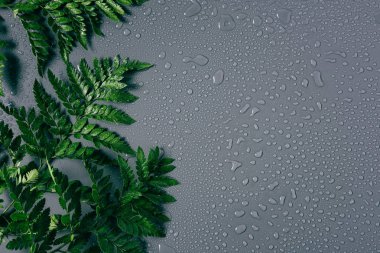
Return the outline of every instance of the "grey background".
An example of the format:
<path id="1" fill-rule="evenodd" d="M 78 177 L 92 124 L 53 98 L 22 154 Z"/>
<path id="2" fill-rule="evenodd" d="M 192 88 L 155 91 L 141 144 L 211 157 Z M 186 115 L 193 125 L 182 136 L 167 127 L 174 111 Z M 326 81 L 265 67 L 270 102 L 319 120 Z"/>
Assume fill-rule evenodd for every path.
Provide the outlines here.
<path id="1" fill-rule="evenodd" d="M 138 120 L 133 126 L 115 128 L 135 146 L 140 145 L 146 148 L 159 144 L 176 159 L 177 170 L 173 174 L 182 184 L 170 190 L 179 201 L 167 208 L 173 221 L 169 224 L 167 238 L 150 240 L 151 252 L 169 253 L 228 252 L 380 252 L 379 119 L 379 59 L 380 2 L 373 0 L 295 0 L 291 1 L 259 0 L 151 0 L 142 7 L 133 9 L 127 23 L 121 24 L 106 22 L 103 27 L 105 38 L 94 38 L 92 48 L 88 51 L 78 48 L 72 55 L 72 62 L 76 64 L 81 57 L 112 56 L 118 54 L 154 63 L 155 67 L 135 78 L 140 87 L 134 93 L 141 99 L 124 108 Z M 33 103 L 31 86 L 36 74 L 35 64 L 24 32 L 17 21 L 8 13 L 5 17 L 10 30 L 10 35 L 16 42 L 22 77 L 13 93 L 7 86 L 5 101 L 13 101 L 16 105 Z M 51 66 L 55 73 L 64 74 L 62 62 L 56 61 Z M 224 74 L 223 83 L 213 82 L 213 76 L 220 69 Z M 81 177 L 69 163 L 63 165 L 75 177 Z M 7 117 L 0 113 L 2 119 Z"/>

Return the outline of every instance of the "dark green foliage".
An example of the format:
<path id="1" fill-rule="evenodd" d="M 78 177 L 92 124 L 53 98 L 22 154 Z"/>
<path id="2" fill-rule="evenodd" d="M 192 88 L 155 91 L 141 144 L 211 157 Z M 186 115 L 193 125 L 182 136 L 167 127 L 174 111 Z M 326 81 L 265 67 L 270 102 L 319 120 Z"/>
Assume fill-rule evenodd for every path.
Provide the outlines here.
<path id="1" fill-rule="evenodd" d="M 34 82 L 33 93 L 38 107 L 30 109 L 7 106 L 0 103 L 0 109 L 14 117 L 19 129 L 20 135 L 16 136 L 4 122 L 0 122 L 0 194 L 9 194 L 11 202 L 0 207 L 4 208 L 0 216 L 0 243 L 4 243 L 9 250 L 27 249 L 34 253 L 46 253 L 61 252 L 80 253 L 84 252 L 93 253 L 99 252 L 110 253 L 146 253 L 144 238 L 150 236 L 165 236 L 164 224 L 170 220 L 164 213 L 163 205 L 176 200 L 165 191 L 166 187 L 177 185 L 177 181 L 165 174 L 174 169 L 173 159 L 165 157 L 158 148 L 152 149 L 146 156 L 140 146 L 135 152 L 125 139 L 113 132 L 92 122 L 96 120 L 129 124 L 135 121 L 124 112 L 110 105 L 99 104 L 100 101 L 127 103 L 134 102 L 137 98 L 128 92 L 126 80 L 128 73 L 149 68 L 150 64 L 135 61 L 116 59 L 96 59 L 91 69 L 85 60 L 81 60 L 78 71 L 72 64 L 67 64 L 68 82 L 61 81 L 49 70 L 49 79 L 60 101 L 59 102 L 45 90 L 39 81 Z M 91 181 L 91 186 L 84 185 L 79 181 L 70 179 L 58 169 L 54 162 L 60 159 L 77 159 L 82 161 Z M 54 213 L 46 206 L 45 193 L 54 194 L 57 198 L 62 212 Z M 121 188 L 115 187 L 105 169 L 117 169 L 120 173 Z M 136 168 L 132 169 L 125 157 L 126 153 L 136 157 Z M 101 147 L 107 147 L 112 154 L 106 154 Z M 26 156 L 32 156 L 32 161 L 25 164 Z M 92 145 L 82 143 L 83 138 Z"/>
<path id="2" fill-rule="evenodd" d="M 93 64 L 95 68 L 90 68 L 85 60 L 81 60 L 79 67 L 79 72 L 71 63 L 67 64 L 67 71 L 69 78 L 69 83 L 60 80 L 50 71 L 48 71 L 48 76 L 51 83 L 61 101 L 66 108 L 68 113 L 77 117 L 82 117 L 111 122 L 130 125 L 136 121 L 123 111 L 109 104 L 99 104 L 98 101 L 103 101 L 121 103 L 130 103 L 136 101 L 137 97 L 131 94 L 126 90 L 128 85 L 126 81 L 129 74 L 135 71 L 141 71 L 149 68 L 153 65 L 147 63 L 136 61 L 132 61 L 128 59 L 122 60 L 118 56 L 113 59 L 95 59 Z"/>
<path id="3" fill-rule="evenodd" d="M 70 54 L 78 42 L 83 48 L 87 49 L 92 34 L 103 36 L 100 27 L 104 16 L 114 21 L 123 22 L 123 17 L 127 11 L 127 7 L 142 4 L 147 0 L 56 0 L 52 1 L 46 0 L 4 0 L 0 2 L 0 8 L 9 8 L 17 15 L 26 31 L 32 48 L 33 53 L 37 59 L 38 71 L 42 76 L 48 62 L 58 46 L 60 57 L 68 64 Z M 2 61 L 0 56 L 0 70 Z"/>

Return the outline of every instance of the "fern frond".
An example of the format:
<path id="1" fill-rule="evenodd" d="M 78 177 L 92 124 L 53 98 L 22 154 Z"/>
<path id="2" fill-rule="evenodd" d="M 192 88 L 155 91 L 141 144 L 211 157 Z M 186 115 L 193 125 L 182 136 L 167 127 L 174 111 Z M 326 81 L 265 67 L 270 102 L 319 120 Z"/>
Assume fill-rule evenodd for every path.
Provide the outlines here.
<path id="1" fill-rule="evenodd" d="M 35 56 L 37 60 L 38 71 L 40 75 L 42 75 L 48 61 L 50 54 L 51 56 L 50 49 L 50 45 L 48 44 L 49 38 L 47 29 L 44 24 L 44 20 L 40 12 L 33 14 L 23 14 L 19 15 L 21 21 L 28 35 L 29 41 L 32 47 L 32 51 Z"/>
<path id="2" fill-rule="evenodd" d="M 19 108 L 8 107 L 0 103 L 0 108 L 6 113 L 15 117 L 18 126 L 21 132 L 21 136 L 26 144 L 26 149 L 31 153 L 40 157 L 44 157 L 47 155 L 43 147 L 47 145 L 48 141 L 41 127 L 43 123 L 42 116 L 37 113 L 33 108 L 28 113 L 24 107 Z"/>
<path id="3" fill-rule="evenodd" d="M 74 136 L 78 138 L 82 137 L 85 139 L 93 142 L 97 148 L 104 146 L 113 150 L 116 152 L 124 153 L 133 155 L 135 153 L 128 143 L 115 133 L 94 124 L 89 124 L 86 118 L 84 118 L 79 120 L 74 124 L 73 129 Z"/>
<path id="4" fill-rule="evenodd" d="M 21 145 L 21 136 L 17 136 L 13 139 L 13 132 L 9 127 L 8 125 L 3 122 L 0 122 L 0 146 L 7 150 L 8 155 L 11 157 L 13 163 L 15 164 L 23 159 L 23 158 L 25 154 L 25 145 Z"/>
<path id="5" fill-rule="evenodd" d="M 170 219 L 165 215 L 163 204 L 174 202 L 175 198 L 164 190 L 168 187 L 177 185 L 178 181 L 166 174 L 173 170 L 173 159 L 163 156 L 158 148 L 153 149 L 146 155 L 140 146 L 136 153 L 128 143 L 118 134 L 91 122 L 90 119 L 127 124 L 131 124 L 135 121 L 123 111 L 107 104 L 98 104 L 97 101 L 117 102 L 122 103 L 132 102 L 138 98 L 127 92 L 127 76 L 130 71 L 140 70 L 150 66 L 135 61 L 115 59 L 95 59 L 92 69 L 83 59 L 80 63 L 79 70 L 69 63 L 67 69 L 69 82 L 60 81 L 50 70 L 48 73 L 49 79 L 58 96 L 57 100 L 46 91 L 41 83 L 36 81 L 32 87 L 38 109 L 27 109 L 23 107 L 17 108 L 0 103 L 0 109 L 14 117 L 21 134 L 15 137 L 11 129 L 4 122 L 0 122 L 0 144 L 7 154 L 0 162 L 0 193 L 8 192 L 12 202 L 0 216 L 0 244 L 2 237 L 15 236 L 7 245 L 8 250 L 28 249 L 32 252 L 47 253 L 66 251 L 72 253 L 92 252 L 107 253 L 145 253 L 144 238 L 148 236 L 161 237 L 165 235 L 165 224 Z M 71 180 L 56 167 L 54 161 L 59 159 L 77 159 L 82 161 L 92 182 L 91 187 L 82 185 L 79 180 Z M 63 214 L 51 214 L 49 208 L 45 207 L 46 201 L 44 196 L 47 192 L 56 194 Z M 116 160 L 101 150 L 102 146 L 108 148 L 114 153 L 136 155 L 136 167 L 132 169 L 126 159 L 119 155 Z M 106 167 L 119 168 L 122 187 L 116 187 L 104 169 Z M 71 0 L 56 0 L 49 3 L 51 9 L 69 5 Z M 84 2 L 76 2 L 70 6 L 72 13 L 81 13 L 78 6 Z M 74 143 L 73 138 L 84 139 L 91 142 L 94 146 L 85 146 L 79 141 Z M 31 156 L 31 162 L 21 166 L 25 154 Z M 114 2 L 104 0 L 109 8 L 117 12 Z M 36 2 L 45 0 L 29 0 L 31 5 Z M 9 165 L 8 156 L 12 159 L 13 164 Z M 83 203 L 91 210 L 85 211 Z"/>
<path id="6" fill-rule="evenodd" d="M 144 253 L 144 247 L 138 239 L 130 237 L 127 233 L 123 233 L 116 229 L 108 227 L 103 227 L 97 231 L 96 236 L 97 234 L 97 239 L 99 246 L 103 253 Z"/>
<path id="7" fill-rule="evenodd" d="M 61 159 L 67 158 L 71 159 L 75 159 L 84 160 L 88 159 L 100 165 L 110 165 L 115 164 L 115 161 L 107 156 L 107 155 L 100 150 L 96 149 L 92 147 L 83 147 L 81 143 L 77 142 L 72 142 L 67 139 L 60 142 L 56 148 L 54 158 Z"/>
<path id="8" fill-rule="evenodd" d="M 138 237 L 142 236 L 144 237 L 149 236 L 164 237 L 164 230 L 160 226 L 160 225 L 155 223 L 147 218 L 134 212 L 135 211 L 127 210 L 130 212 L 124 212 L 118 217 L 117 222 L 119 228 L 124 232 L 129 235 L 134 237 Z"/>
<path id="9" fill-rule="evenodd" d="M 17 179 L 17 183 L 20 184 L 33 184 L 37 181 L 39 177 L 39 173 L 37 169 L 33 169 L 27 172 L 23 175 L 19 175 Z"/>
<path id="10" fill-rule="evenodd" d="M 119 123 L 128 125 L 132 124 L 136 121 L 128 115 L 128 114 L 121 110 L 113 107 L 114 106 L 106 105 L 105 105 L 94 104 L 90 105 L 86 108 L 85 113 L 86 117 L 104 121 Z"/>
<path id="11" fill-rule="evenodd" d="M 39 107 L 41 115 L 43 116 L 45 124 L 47 124 L 51 133 L 57 135 L 66 136 L 70 131 L 72 125 L 67 114 L 61 110 L 60 106 L 53 97 L 49 95 L 43 87 L 42 84 L 37 81 L 35 81 L 33 88 L 34 96 L 38 107 Z"/>
<path id="12" fill-rule="evenodd" d="M 12 141 L 13 137 L 13 132 L 8 125 L 3 122 L 0 122 L 0 145 L 3 146 L 6 150 L 9 147 Z"/>
<path id="13" fill-rule="evenodd" d="M 51 240 L 51 236 L 56 234 L 49 233 L 50 213 L 50 208 L 44 208 L 45 201 L 41 200 L 42 194 L 38 190 L 30 188 L 31 187 L 23 184 L 18 184 L 16 180 L 11 178 L 5 169 L 3 173 L 10 195 L 10 197 L 13 201 L 13 206 L 15 210 L 10 216 L 10 220 L 5 232 L 8 234 L 18 235 L 6 245 L 8 249 L 17 249 L 38 248 L 48 240 Z M 51 249 L 50 245 L 43 248 Z"/>
<path id="14" fill-rule="evenodd" d="M 76 180 L 74 181 L 69 181 L 68 177 L 62 173 L 55 169 L 54 168 L 53 175 L 55 180 L 55 184 L 54 189 L 58 196 L 59 203 L 62 209 L 66 211 L 66 214 L 61 216 L 61 222 L 65 227 L 69 227 L 72 230 L 75 225 L 79 224 L 82 213 L 81 196 L 82 198 L 83 188 L 84 188 L 80 182 Z"/>
<path id="15" fill-rule="evenodd" d="M 24 27 L 28 34 L 29 40 L 32 46 L 32 50 L 37 59 L 39 73 L 43 75 L 47 62 L 51 57 L 54 51 L 54 46 L 51 51 L 47 42 L 51 34 L 55 35 L 52 39 L 56 40 L 60 54 L 64 62 L 68 63 L 70 54 L 78 41 L 83 48 L 87 49 L 90 36 L 93 32 L 98 35 L 103 35 L 100 29 L 102 16 L 105 16 L 114 21 L 121 22 L 126 12 L 125 6 L 137 5 L 142 4 L 146 0 L 82 0 L 78 1 L 70 0 L 57 0 L 53 1 L 41 0 L 31 0 L 27 1 L 22 1 L 10 6 L 15 14 L 20 18 Z"/>
<path id="16" fill-rule="evenodd" d="M 74 115 L 83 115 L 84 110 L 83 108 L 83 104 L 81 100 L 81 99 L 76 92 L 74 92 L 72 87 L 68 85 L 64 82 L 60 80 L 49 70 L 48 72 L 48 76 L 49 80 L 58 96 L 58 97 L 62 102 L 64 106 L 67 110 L 69 114 Z"/>

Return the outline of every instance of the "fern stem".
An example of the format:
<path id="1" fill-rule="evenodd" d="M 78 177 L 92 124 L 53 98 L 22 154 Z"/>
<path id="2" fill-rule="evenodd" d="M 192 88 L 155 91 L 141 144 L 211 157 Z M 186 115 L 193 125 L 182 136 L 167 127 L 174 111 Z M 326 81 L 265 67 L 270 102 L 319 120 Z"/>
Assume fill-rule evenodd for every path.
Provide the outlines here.
<path id="1" fill-rule="evenodd" d="M 53 174 L 53 170 L 47 158 L 46 159 L 46 164 L 47 164 L 50 175 L 55 185 L 57 185 L 56 179 L 55 178 Z"/>
<path id="2" fill-rule="evenodd" d="M 3 210 L 2 214 L 6 213 L 9 209 L 14 203 L 14 200 L 12 200 L 12 202 Z"/>

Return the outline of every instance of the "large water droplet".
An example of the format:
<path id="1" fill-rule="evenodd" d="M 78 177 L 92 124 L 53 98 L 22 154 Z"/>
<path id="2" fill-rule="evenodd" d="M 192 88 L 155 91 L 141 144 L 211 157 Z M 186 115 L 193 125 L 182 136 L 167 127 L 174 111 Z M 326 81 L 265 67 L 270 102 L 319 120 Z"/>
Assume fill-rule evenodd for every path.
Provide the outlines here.
<path id="1" fill-rule="evenodd" d="M 260 26 L 262 23 L 263 22 L 261 17 L 259 16 L 253 16 L 252 21 L 252 23 L 256 26 Z"/>
<path id="2" fill-rule="evenodd" d="M 209 60 L 208 59 L 208 58 L 203 55 L 197 55 L 197 56 L 193 58 L 189 57 L 185 57 L 183 58 L 183 62 L 187 63 L 189 62 L 193 62 L 197 64 L 198 65 L 199 65 L 203 66 L 207 64 Z"/>
<path id="3" fill-rule="evenodd" d="M 202 9 L 200 4 L 199 4 L 197 0 L 191 0 L 191 2 L 192 4 L 185 10 L 184 15 L 188 17 L 194 16 L 194 15 L 198 14 L 201 10 Z"/>
<path id="4" fill-rule="evenodd" d="M 235 228 L 235 232 L 238 234 L 241 234 L 245 232 L 247 228 L 246 225 L 240 225 Z"/>
<path id="5" fill-rule="evenodd" d="M 213 76 L 213 83 L 217 85 L 220 85 L 224 80 L 224 71 L 221 69 L 220 69 L 216 71 Z"/>
<path id="6" fill-rule="evenodd" d="M 241 166 L 243 164 L 237 161 L 230 160 L 226 160 L 226 162 L 231 162 L 232 164 L 231 171 L 237 171 L 235 170 Z"/>
<path id="7" fill-rule="evenodd" d="M 279 20 L 282 24 L 288 24 L 290 22 L 291 18 L 291 11 L 287 9 L 281 9 L 277 12 L 277 16 Z"/>
<path id="8" fill-rule="evenodd" d="M 236 24 L 234 20 L 231 15 L 226 14 L 222 14 L 218 23 L 218 28 L 223 31 L 229 31 L 233 30 L 236 26 Z"/>
<path id="9" fill-rule="evenodd" d="M 315 71 L 311 73 L 311 75 L 314 79 L 316 86 L 321 87 L 325 86 L 324 85 L 324 81 L 323 83 L 321 72 L 319 71 Z"/>

